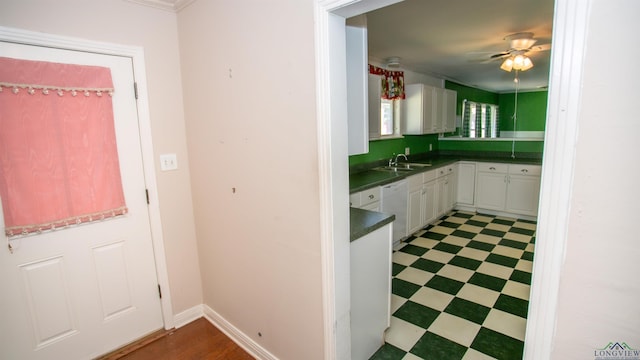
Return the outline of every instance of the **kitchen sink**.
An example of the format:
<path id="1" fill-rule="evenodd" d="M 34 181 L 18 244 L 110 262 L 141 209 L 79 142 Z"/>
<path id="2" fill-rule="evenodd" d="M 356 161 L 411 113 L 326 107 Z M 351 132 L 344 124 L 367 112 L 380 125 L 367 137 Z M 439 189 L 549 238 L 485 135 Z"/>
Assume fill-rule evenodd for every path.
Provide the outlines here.
<path id="1" fill-rule="evenodd" d="M 374 168 L 372 169 L 375 170 L 381 171 L 396 172 L 407 172 L 417 170 L 425 166 L 429 166 L 431 165 L 421 164 L 401 164 L 397 166 L 382 166 Z"/>
<path id="2" fill-rule="evenodd" d="M 382 171 L 395 172 L 412 171 L 417 169 L 415 168 L 403 166 L 383 166 L 379 167 L 373 168 L 373 170 Z"/>
<path id="3" fill-rule="evenodd" d="M 373 168 L 373 170 L 391 172 L 408 172 L 421 169 L 421 168 L 433 166 L 428 163 L 401 163 L 394 166 L 381 166 Z"/>

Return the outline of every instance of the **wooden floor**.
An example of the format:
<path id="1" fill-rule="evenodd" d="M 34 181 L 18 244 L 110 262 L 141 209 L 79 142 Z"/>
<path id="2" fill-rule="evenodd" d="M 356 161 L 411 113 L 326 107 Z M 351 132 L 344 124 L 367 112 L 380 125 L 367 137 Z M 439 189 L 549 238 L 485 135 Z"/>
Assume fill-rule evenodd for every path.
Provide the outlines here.
<path id="1" fill-rule="evenodd" d="M 189 359 L 214 359 L 237 360 L 251 360 L 255 359 L 236 344 L 204 318 L 201 318 L 193 322 L 169 333 L 165 336 L 146 345 L 120 358 L 128 360 L 155 360 L 170 359 L 174 360 Z"/>

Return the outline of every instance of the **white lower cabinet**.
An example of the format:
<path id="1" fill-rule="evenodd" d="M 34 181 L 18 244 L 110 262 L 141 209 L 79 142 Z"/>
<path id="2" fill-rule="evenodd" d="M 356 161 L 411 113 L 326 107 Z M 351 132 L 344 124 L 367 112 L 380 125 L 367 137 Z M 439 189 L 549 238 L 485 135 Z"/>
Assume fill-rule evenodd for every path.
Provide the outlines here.
<path id="1" fill-rule="evenodd" d="M 436 179 L 424 182 L 422 193 L 423 225 L 426 225 L 434 221 L 438 218 L 437 212 L 438 202 L 438 195 L 436 183 Z"/>
<path id="2" fill-rule="evenodd" d="M 423 225 L 422 195 L 423 181 L 423 174 L 418 174 L 409 177 L 408 179 L 407 213 L 407 233 L 409 235 L 420 229 Z"/>
<path id="3" fill-rule="evenodd" d="M 508 165 L 495 163 L 478 163 L 477 168 L 476 205 L 478 208 L 501 211 L 505 210 L 506 200 Z"/>
<path id="4" fill-rule="evenodd" d="M 476 177 L 476 162 L 464 162 L 458 162 L 457 185 L 457 190 L 456 203 L 461 206 L 473 206 L 475 201 L 474 197 L 475 193 Z"/>
<path id="5" fill-rule="evenodd" d="M 408 188 L 402 190 L 402 194 L 406 194 L 406 217 L 398 227 L 407 237 L 446 214 L 454 208 L 471 211 L 482 210 L 489 210 L 498 214 L 513 215 L 537 216 L 540 187 L 541 166 L 533 165 L 462 161 L 410 176 L 406 180 Z M 381 186 L 350 194 L 350 206 L 380 212 L 382 211 L 381 203 L 382 193 Z"/>
<path id="6" fill-rule="evenodd" d="M 456 164 L 451 164 L 437 169 L 437 177 L 436 182 L 438 201 L 437 200 L 436 218 L 440 217 L 449 212 L 454 207 L 457 190 L 457 168 Z"/>
<path id="7" fill-rule="evenodd" d="M 541 167 L 537 165 L 508 164 L 492 163 L 477 163 L 477 173 L 475 206 L 479 209 L 485 209 L 499 211 L 519 215 L 537 216 Z"/>
<path id="8" fill-rule="evenodd" d="M 392 227 L 390 223 L 350 243 L 350 271 L 351 333 L 351 359 L 369 359 L 384 342 L 384 333 L 390 324 L 390 312 L 392 253 L 391 237 L 392 233 Z"/>
<path id="9" fill-rule="evenodd" d="M 408 235 L 412 234 L 450 211 L 454 207 L 457 190 L 456 182 L 457 170 L 455 164 L 446 166 L 408 177 L 407 218 L 407 223 Z"/>
<path id="10" fill-rule="evenodd" d="M 520 165 L 510 165 L 507 192 L 506 212 L 526 215 L 537 216 L 539 202 L 540 182 L 541 181 L 540 174 L 541 169 L 540 166 Z"/>

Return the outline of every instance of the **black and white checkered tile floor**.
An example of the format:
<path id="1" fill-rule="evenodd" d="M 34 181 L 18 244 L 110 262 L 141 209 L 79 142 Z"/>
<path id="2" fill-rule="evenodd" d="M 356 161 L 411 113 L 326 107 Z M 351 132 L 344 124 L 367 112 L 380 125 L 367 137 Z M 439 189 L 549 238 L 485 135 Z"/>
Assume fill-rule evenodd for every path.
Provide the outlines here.
<path id="1" fill-rule="evenodd" d="M 373 355 L 372 360 L 387 359 L 522 359 L 531 276 L 536 222 L 457 211 L 445 216 L 436 223 L 416 233 L 396 247 L 393 255 L 392 312 L 391 326 L 387 331 L 384 345 Z"/>

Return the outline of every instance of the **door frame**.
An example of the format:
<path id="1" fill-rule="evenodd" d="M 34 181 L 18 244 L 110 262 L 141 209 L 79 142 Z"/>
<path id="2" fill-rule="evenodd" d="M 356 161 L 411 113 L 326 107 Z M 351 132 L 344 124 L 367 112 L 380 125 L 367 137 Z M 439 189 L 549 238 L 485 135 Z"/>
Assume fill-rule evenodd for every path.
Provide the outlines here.
<path id="1" fill-rule="evenodd" d="M 524 359 L 550 358 L 553 349 L 557 309 L 557 302 L 566 244 L 573 183 L 573 173 L 579 124 L 583 66 L 589 14 L 593 0 L 555 0 L 550 78 L 536 245 L 524 349 Z M 346 68 L 344 44 L 345 19 L 397 2 L 393 0 L 315 0 L 316 99 L 320 196 L 322 269 L 323 273 L 324 342 L 326 359 L 348 359 L 350 350 L 349 295 L 349 265 L 348 228 L 349 224 L 348 195 L 348 157 L 346 133 Z"/>
<path id="2" fill-rule="evenodd" d="M 163 237 L 156 178 L 149 107 L 144 52 L 143 47 L 121 45 L 30 31 L 0 26 L 0 41 L 69 50 L 119 56 L 131 58 L 134 70 L 134 80 L 137 85 L 137 111 L 145 185 L 149 195 L 148 211 L 157 280 L 160 287 L 164 290 L 160 299 L 164 329 L 170 329 L 174 327 L 174 322 Z"/>

